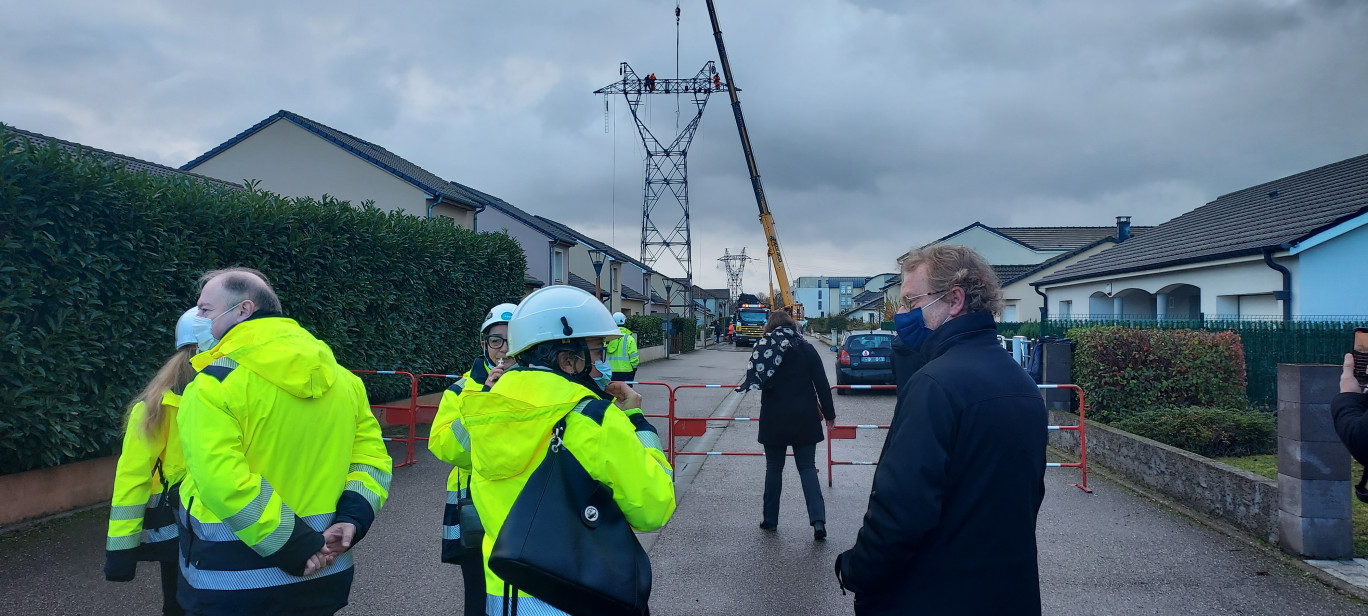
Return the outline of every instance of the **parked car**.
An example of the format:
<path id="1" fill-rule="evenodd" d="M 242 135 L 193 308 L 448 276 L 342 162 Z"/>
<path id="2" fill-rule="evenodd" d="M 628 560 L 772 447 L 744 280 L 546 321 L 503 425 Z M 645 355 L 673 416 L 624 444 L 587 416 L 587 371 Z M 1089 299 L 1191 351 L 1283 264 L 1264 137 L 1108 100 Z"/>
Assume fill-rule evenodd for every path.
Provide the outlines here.
<path id="1" fill-rule="evenodd" d="M 859 384 L 878 385 L 894 385 L 895 381 L 892 362 L 892 349 L 893 335 L 888 333 L 850 334 L 839 349 L 836 366 L 836 385 L 855 385 Z M 849 390 L 837 389 L 838 395 L 843 395 Z"/>

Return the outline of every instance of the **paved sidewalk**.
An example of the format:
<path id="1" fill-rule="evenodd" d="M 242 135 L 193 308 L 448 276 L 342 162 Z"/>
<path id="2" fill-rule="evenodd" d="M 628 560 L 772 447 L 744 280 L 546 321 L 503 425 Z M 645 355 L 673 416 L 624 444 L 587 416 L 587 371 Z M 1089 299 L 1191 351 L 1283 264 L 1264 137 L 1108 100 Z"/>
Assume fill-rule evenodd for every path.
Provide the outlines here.
<path id="1" fill-rule="evenodd" d="M 1368 606 L 1340 595 L 1276 557 L 1213 531 L 1097 475 L 1089 476 L 1096 494 L 1088 495 L 1070 486 L 1079 479 L 1073 469 L 1047 471 L 1047 493 L 1038 528 L 1045 614 L 1196 614 L 1343 615 L 1368 613 Z M 659 615 L 770 614 L 785 616 L 852 613 L 852 597 L 840 595 L 830 569 L 836 554 L 852 545 L 867 503 L 873 467 L 836 467 L 833 488 L 827 488 L 824 444 L 817 450 L 830 534 L 826 543 L 813 542 L 795 472 L 787 468 L 778 532 L 758 530 L 764 464 L 761 457 L 696 457 L 678 459 L 679 510 L 664 530 L 646 535 L 655 573 L 652 612 Z M 356 548 L 358 565 L 348 615 L 411 614 L 458 614 L 462 589 L 458 570 L 437 561 L 439 526 L 447 468 L 423 450 L 416 465 L 396 470 L 390 501 L 368 537 Z M 157 613 L 159 594 L 156 569 L 145 563 L 134 583 L 105 583 L 101 571 L 107 509 L 99 508 L 0 539 L 0 614 L 120 615 Z M 741 376 L 748 352 L 722 346 L 643 365 L 638 378 L 676 383 L 735 383 Z M 888 423 L 895 397 L 880 392 L 835 397 L 839 423 Z M 731 451 L 759 451 L 753 422 L 714 429 L 688 446 Z M 677 409 L 682 416 L 710 416 L 727 400 L 729 389 L 681 390 Z M 873 461 L 882 445 L 882 432 L 861 430 L 859 439 L 834 443 L 836 458 Z M 722 413 L 758 417 L 758 395 L 732 399 Z M 667 410 L 663 388 L 641 387 L 648 413 Z M 830 369 L 831 353 L 818 346 Z"/>

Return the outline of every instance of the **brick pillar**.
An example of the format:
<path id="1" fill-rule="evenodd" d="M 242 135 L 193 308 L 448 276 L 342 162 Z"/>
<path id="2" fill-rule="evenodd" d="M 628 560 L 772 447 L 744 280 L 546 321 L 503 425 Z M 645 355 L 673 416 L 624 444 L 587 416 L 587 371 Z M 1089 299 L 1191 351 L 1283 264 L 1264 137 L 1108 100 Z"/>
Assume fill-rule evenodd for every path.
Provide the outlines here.
<path id="1" fill-rule="evenodd" d="M 1350 457 L 1334 430 L 1330 404 L 1338 389 L 1341 366 L 1318 364 L 1278 364 L 1278 439 L 1279 543 L 1285 551 L 1309 558 L 1322 559 L 1344 559 L 1352 557 L 1351 487 L 1351 470 Z"/>

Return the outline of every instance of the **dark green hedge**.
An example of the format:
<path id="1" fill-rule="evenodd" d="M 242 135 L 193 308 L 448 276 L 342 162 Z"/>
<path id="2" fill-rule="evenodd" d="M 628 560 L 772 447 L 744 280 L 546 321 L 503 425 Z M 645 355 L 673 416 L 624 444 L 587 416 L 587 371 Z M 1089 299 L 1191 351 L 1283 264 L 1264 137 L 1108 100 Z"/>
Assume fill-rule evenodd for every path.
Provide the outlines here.
<path id="1" fill-rule="evenodd" d="M 626 318 L 625 326 L 636 335 L 638 347 L 642 348 L 662 345 L 664 337 L 663 330 L 663 317 L 643 315 L 633 315 Z"/>
<path id="2" fill-rule="evenodd" d="M 1259 411 L 1195 407 L 1142 411 L 1110 424 L 1114 427 L 1207 457 L 1242 456 L 1276 453 L 1277 422 L 1272 414 Z"/>
<path id="3" fill-rule="evenodd" d="M 1247 407 L 1245 361 L 1239 334 L 1230 331 L 1216 332 L 1184 330 L 1135 329 L 1120 327 L 1089 327 L 1070 330 L 1067 336 L 1076 343 L 1072 366 L 1074 380 L 1085 392 L 1089 406 L 1089 418 L 1104 422 L 1121 420 L 1137 413 L 1159 408 L 1206 407 L 1243 410 Z"/>
<path id="4" fill-rule="evenodd" d="M 525 258 L 517 242 L 502 234 L 478 234 L 449 224 L 330 199 L 289 199 L 255 189 L 237 190 L 192 180 L 130 172 L 97 156 L 72 156 L 57 147 L 26 148 L 0 126 L 0 364 L 0 473 L 9 473 L 111 453 L 118 440 L 126 404 L 171 353 L 175 320 L 197 301 L 196 280 L 205 270 L 236 265 L 258 268 L 272 280 L 286 313 L 331 346 L 339 362 L 350 368 L 452 372 L 463 369 L 478 352 L 477 327 L 490 305 L 522 297 Z M 408 388 L 392 377 L 376 377 L 366 382 L 373 399 L 406 397 Z"/>
<path id="5" fill-rule="evenodd" d="M 680 339 L 679 349 L 671 348 L 672 353 L 676 352 L 687 353 L 695 350 L 697 332 L 695 322 L 691 318 L 675 316 L 671 320 L 672 334 Z"/>

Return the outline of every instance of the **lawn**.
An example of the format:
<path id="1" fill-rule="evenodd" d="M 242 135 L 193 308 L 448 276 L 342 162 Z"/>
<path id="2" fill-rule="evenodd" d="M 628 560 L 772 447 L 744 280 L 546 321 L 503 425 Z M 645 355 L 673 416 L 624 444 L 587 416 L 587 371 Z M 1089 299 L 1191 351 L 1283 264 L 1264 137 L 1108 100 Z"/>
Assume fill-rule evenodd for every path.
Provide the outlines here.
<path id="1" fill-rule="evenodd" d="M 1368 557 L 1368 504 L 1361 502 L 1351 494 L 1353 489 L 1351 484 L 1350 489 L 1351 506 L 1353 522 L 1354 552 L 1354 557 Z M 1277 476 L 1277 456 L 1272 454 L 1230 458 L 1216 458 L 1220 462 L 1276 480 Z"/>

